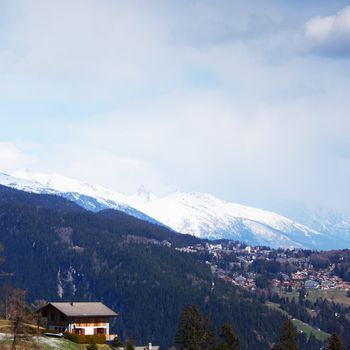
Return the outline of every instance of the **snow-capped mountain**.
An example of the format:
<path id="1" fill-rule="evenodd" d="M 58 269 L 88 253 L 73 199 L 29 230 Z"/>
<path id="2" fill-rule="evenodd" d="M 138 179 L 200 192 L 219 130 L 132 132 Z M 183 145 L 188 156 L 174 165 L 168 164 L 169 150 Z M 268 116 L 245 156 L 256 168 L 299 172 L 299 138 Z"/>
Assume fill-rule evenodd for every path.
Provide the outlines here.
<path id="1" fill-rule="evenodd" d="M 126 213 L 127 214 L 152 223 L 163 225 L 163 224 L 121 201 L 108 199 L 111 197 L 111 192 L 98 186 L 92 186 L 77 180 L 70 179 L 57 174 L 50 175 L 30 172 L 27 170 L 23 171 L 17 172 L 12 175 L 0 172 L 0 184 L 17 189 L 35 193 L 50 194 L 58 195 L 72 201 L 88 210 L 96 212 L 105 209 L 110 208 L 117 209 Z"/>
<path id="2" fill-rule="evenodd" d="M 271 204 L 271 210 L 280 214 L 286 216 L 315 230 L 337 238 L 341 237 L 346 240 L 350 241 L 350 217 L 344 214 L 336 212 L 332 209 L 321 207 L 315 208 L 311 208 L 303 204 L 287 201 L 277 201 Z"/>
<path id="3" fill-rule="evenodd" d="M 129 197 L 128 204 L 166 224 L 177 231 L 211 239 L 232 239 L 242 241 L 254 245 L 266 245 L 274 247 L 306 247 L 312 249 L 329 248 L 343 248 L 350 245 L 348 242 L 331 238 L 321 232 L 317 231 L 290 219 L 272 212 L 228 202 L 219 199 L 209 194 L 201 193 L 186 193 L 177 192 L 165 197 L 157 197 L 151 194 L 134 196 Z"/>
<path id="4" fill-rule="evenodd" d="M 110 190 L 100 186 L 91 185 L 55 174 L 51 175 L 21 171 L 10 175 L 0 174 L 0 183 L 4 185 L 27 191 L 39 193 L 50 193 L 63 196 L 90 210 L 95 211 L 107 208 L 115 208 L 142 219 L 155 222 L 161 223 L 179 232 L 191 234 L 202 238 L 217 239 L 230 239 L 239 240 L 254 245 L 266 245 L 274 247 L 300 247 L 314 249 L 326 249 L 350 247 L 350 239 L 344 239 L 330 235 L 329 233 L 314 229 L 283 216 L 273 212 L 223 201 L 209 194 L 199 193 L 186 193 L 176 192 L 164 197 L 158 197 L 141 187 L 136 195 L 127 195 Z"/>

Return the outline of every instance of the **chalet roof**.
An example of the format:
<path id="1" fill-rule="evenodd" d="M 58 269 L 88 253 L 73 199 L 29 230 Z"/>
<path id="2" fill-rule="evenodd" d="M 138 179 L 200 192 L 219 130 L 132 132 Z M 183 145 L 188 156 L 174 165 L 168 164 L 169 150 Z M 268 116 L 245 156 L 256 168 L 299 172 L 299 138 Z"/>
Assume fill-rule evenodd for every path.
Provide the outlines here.
<path id="1" fill-rule="evenodd" d="M 100 302 L 72 302 L 74 303 L 66 302 L 51 302 L 47 304 L 47 305 L 37 311 L 44 311 L 48 306 L 52 306 L 68 317 L 92 317 L 99 316 L 112 317 L 116 317 L 118 314 Z"/>

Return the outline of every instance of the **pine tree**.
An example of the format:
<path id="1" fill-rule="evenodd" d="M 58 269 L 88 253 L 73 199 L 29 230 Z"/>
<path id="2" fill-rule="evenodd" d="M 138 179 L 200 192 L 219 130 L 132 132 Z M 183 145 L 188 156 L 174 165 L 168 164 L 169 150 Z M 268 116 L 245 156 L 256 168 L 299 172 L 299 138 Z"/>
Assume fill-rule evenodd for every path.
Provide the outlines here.
<path id="1" fill-rule="evenodd" d="M 224 323 L 221 328 L 220 336 L 223 340 L 223 341 L 217 348 L 217 350 L 239 350 L 240 348 L 239 340 L 234 331 L 232 327 L 229 323 Z"/>
<path id="2" fill-rule="evenodd" d="M 123 344 L 117 335 L 113 340 L 112 345 L 114 347 L 118 347 L 116 348 L 120 347 L 123 347 Z"/>
<path id="3" fill-rule="evenodd" d="M 328 340 L 328 344 L 327 345 L 326 350 L 344 350 L 344 347 L 341 342 L 339 338 L 336 333 L 333 333 Z"/>
<path id="4" fill-rule="evenodd" d="M 297 332 L 290 318 L 289 318 L 287 322 L 283 325 L 282 330 L 282 334 L 280 338 L 280 342 L 279 346 L 281 350 L 299 350 L 299 348 L 297 344 Z"/>
<path id="5" fill-rule="evenodd" d="M 131 339 L 128 339 L 125 346 L 125 350 L 134 350 L 135 348 L 133 343 Z"/>
<path id="6" fill-rule="evenodd" d="M 180 350 L 207 350 L 214 349 L 214 336 L 208 321 L 205 317 L 201 315 L 197 306 L 195 305 L 190 305 L 184 309 L 180 317 L 179 325 L 178 330 L 176 337 L 175 342 L 180 345 Z"/>
<path id="7" fill-rule="evenodd" d="M 299 294 L 299 303 L 301 306 L 304 302 L 306 297 L 306 290 L 304 286 L 300 289 Z"/>
<path id="8" fill-rule="evenodd" d="M 272 350 L 281 350 L 282 349 L 280 345 L 279 344 L 275 344 L 269 349 Z"/>

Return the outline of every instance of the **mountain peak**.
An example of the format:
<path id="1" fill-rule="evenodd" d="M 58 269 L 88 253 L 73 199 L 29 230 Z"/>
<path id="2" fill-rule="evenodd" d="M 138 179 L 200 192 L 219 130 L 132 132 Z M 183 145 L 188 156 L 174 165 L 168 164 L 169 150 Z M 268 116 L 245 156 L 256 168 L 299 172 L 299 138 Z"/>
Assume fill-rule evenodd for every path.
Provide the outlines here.
<path id="1" fill-rule="evenodd" d="M 252 245 L 263 245 L 288 248 L 295 247 L 302 247 L 312 249 L 337 249 L 349 247 L 350 243 L 350 236 L 344 234 L 344 227 L 350 232 L 350 221 L 337 217 L 337 221 L 333 217 L 327 216 L 326 221 L 322 218 L 322 225 L 317 225 L 319 218 L 317 217 L 309 223 L 283 216 L 274 212 L 225 201 L 208 193 L 190 192 L 175 192 L 166 196 L 157 197 L 144 186 L 140 187 L 136 194 L 130 196 L 96 185 L 92 185 L 56 174 L 49 174 L 35 173 L 28 171 L 16 172 L 9 176 L 0 173 L 0 184 L 31 192 L 56 194 L 66 197 L 89 210 L 98 211 L 102 209 L 113 208 L 148 221 L 152 220 L 165 225 L 176 231 L 189 234 L 208 239 L 228 239 L 239 240 Z M 337 222 L 337 227 L 333 227 L 333 222 Z"/>
<path id="2" fill-rule="evenodd" d="M 141 199 L 146 202 L 148 202 L 154 199 L 155 197 L 155 195 L 148 189 L 143 185 L 141 185 L 137 191 L 137 197 Z"/>

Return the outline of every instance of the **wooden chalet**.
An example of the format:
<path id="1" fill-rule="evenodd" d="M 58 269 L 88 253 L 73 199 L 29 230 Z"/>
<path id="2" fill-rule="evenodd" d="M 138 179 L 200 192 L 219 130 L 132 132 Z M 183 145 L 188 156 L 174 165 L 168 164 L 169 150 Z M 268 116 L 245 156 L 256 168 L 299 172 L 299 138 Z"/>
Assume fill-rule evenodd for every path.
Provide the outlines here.
<path id="1" fill-rule="evenodd" d="M 113 339 L 117 334 L 110 335 L 110 330 L 109 319 L 119 316 L 115 312 L 100 302 L 49 302 L 48 304 L 36 311 L 43 317 L 44 323 L 43 325 L 48 329 L 55 330 L 62 333 L 66 331 L 71 333 L 87 335 L 100 334 L 105 334 L 107 340 Z"/>

